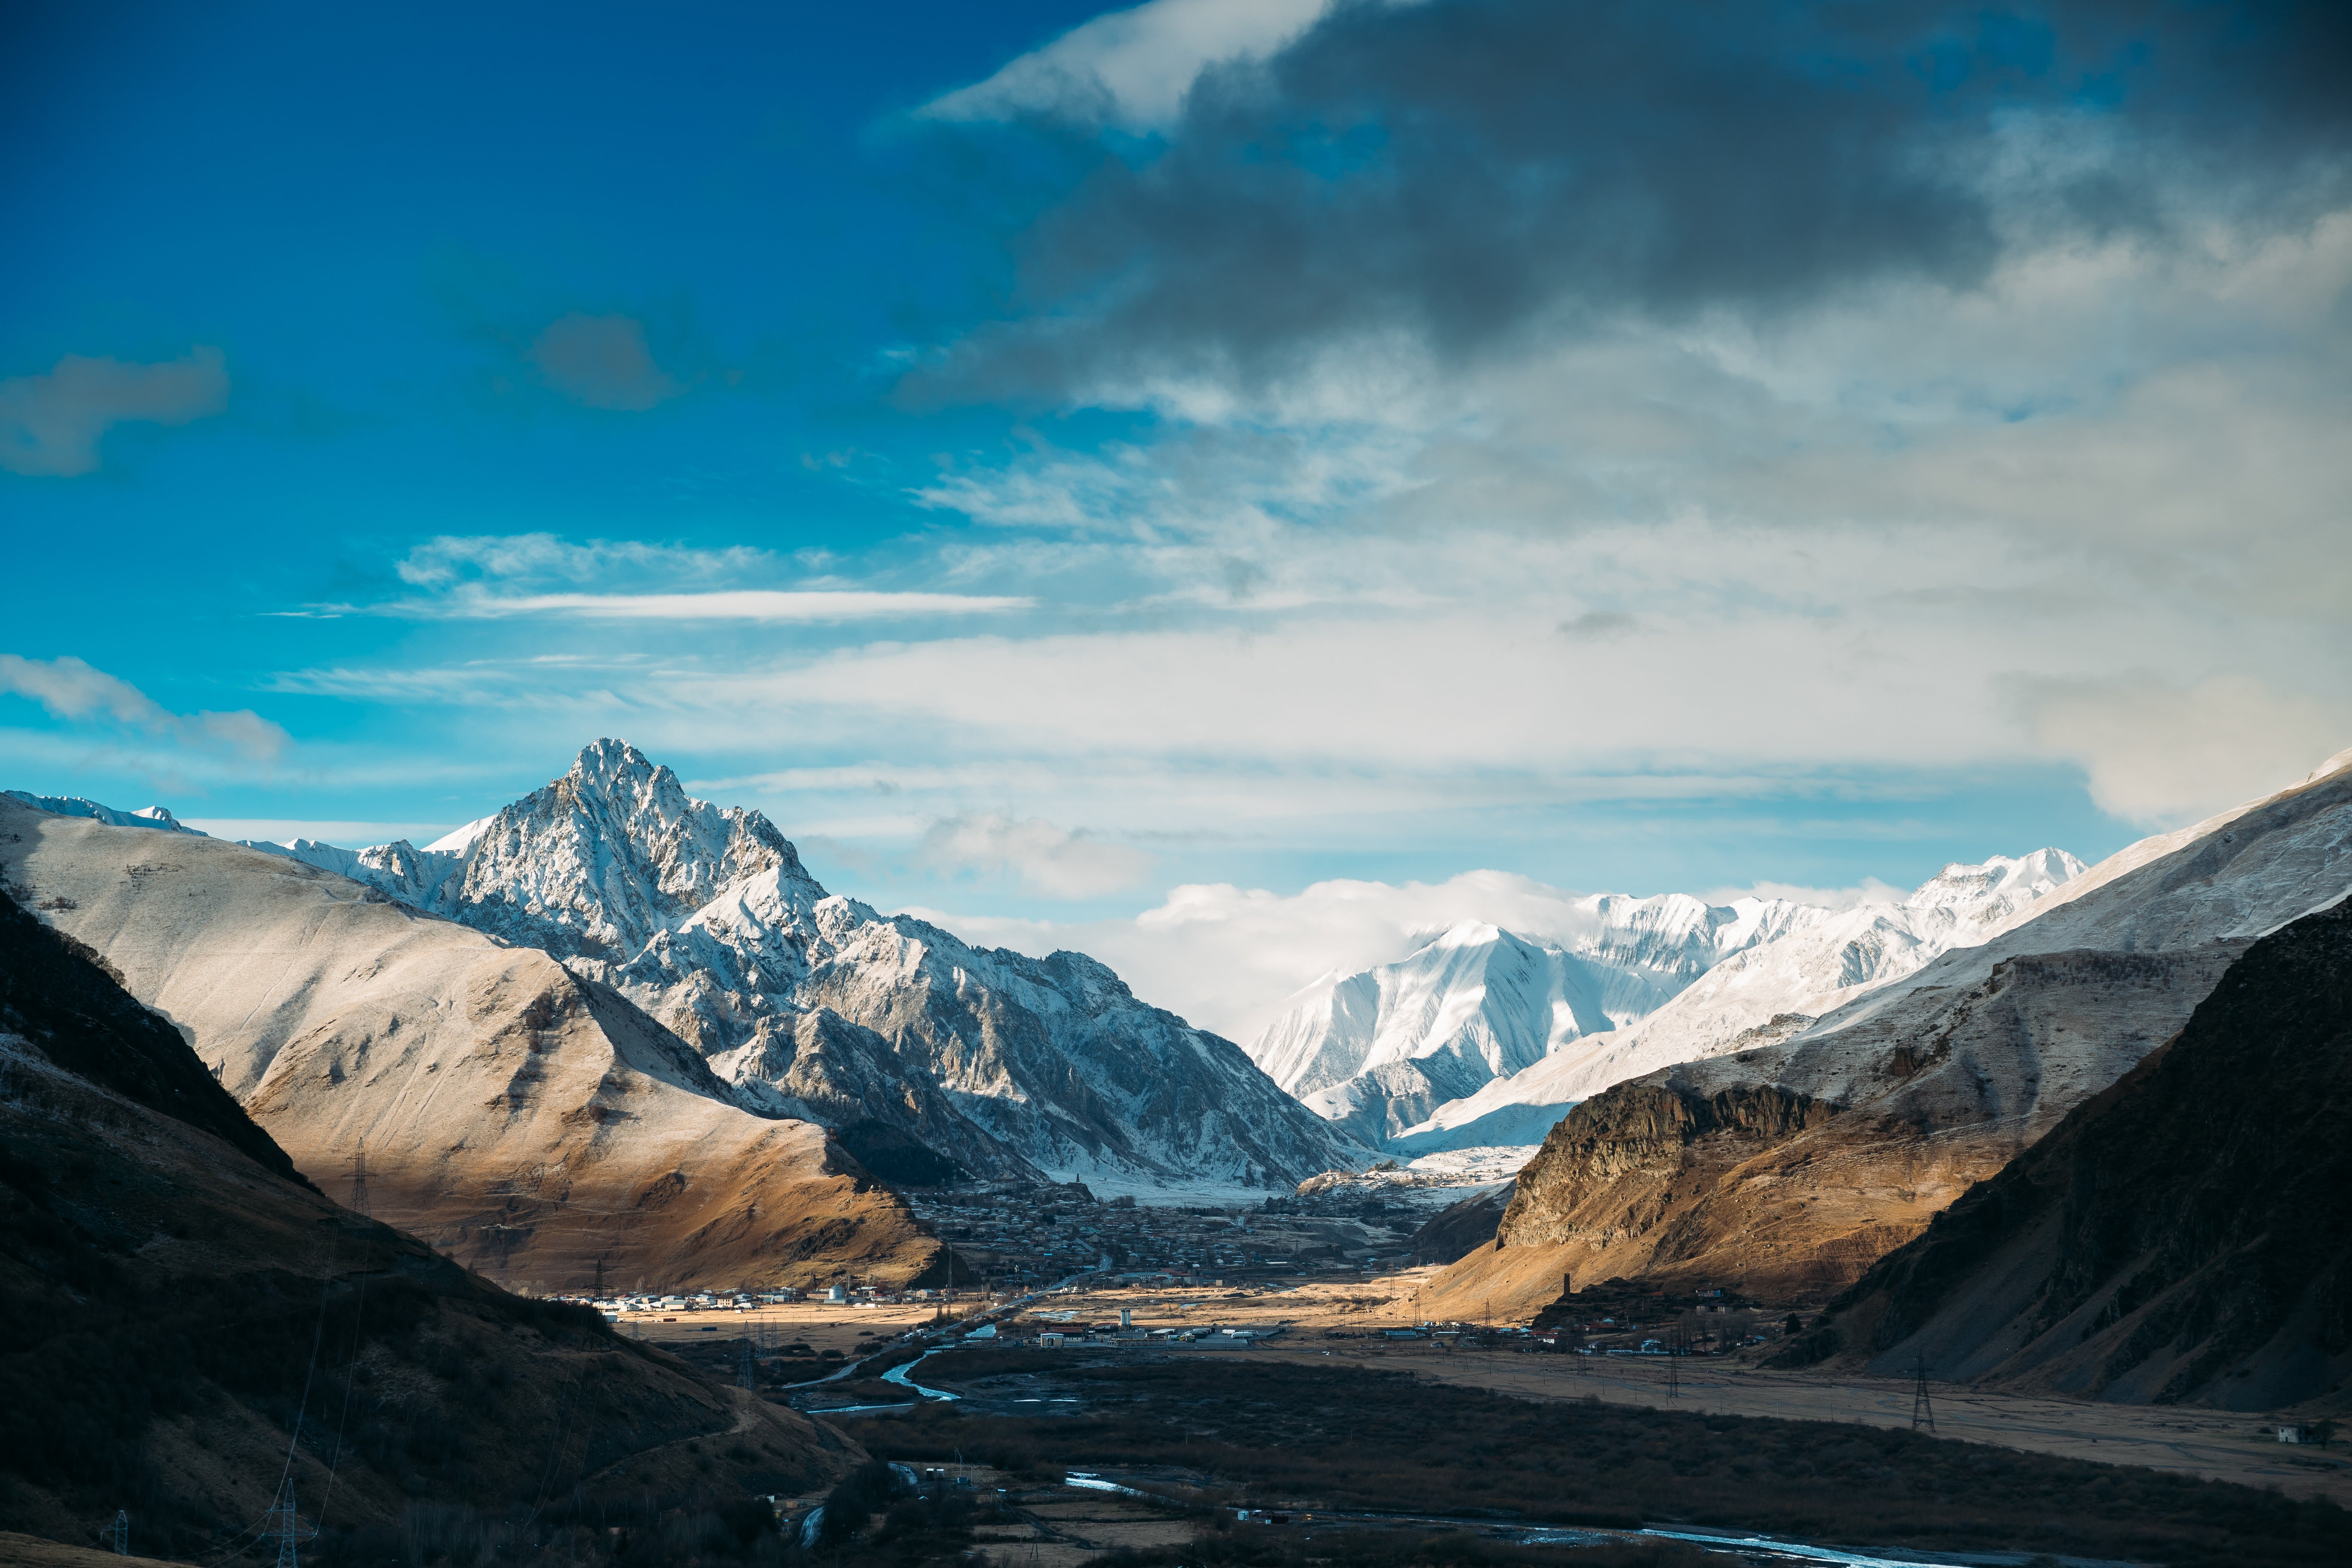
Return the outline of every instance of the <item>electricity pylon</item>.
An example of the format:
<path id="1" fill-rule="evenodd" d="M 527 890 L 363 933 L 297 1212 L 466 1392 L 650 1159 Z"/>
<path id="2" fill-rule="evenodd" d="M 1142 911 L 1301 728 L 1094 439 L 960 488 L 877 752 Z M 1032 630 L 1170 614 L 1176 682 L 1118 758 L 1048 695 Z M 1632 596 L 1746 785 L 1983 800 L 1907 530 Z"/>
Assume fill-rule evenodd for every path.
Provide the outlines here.
<path id="1" fill-rule="evenodd" d="M 1915 1398 L 1910 1427 L 1916 1431 L 1923 1426 L 1933 1435 L 1937 1435 L 1933 1412 L 1924 1359 L 1922 1352 L 1915 1365 Z"/>
<path id="2" fill-rule="evenodd" d="M 299 1568 L 298 1542 L 316 1537 L 317 1529 L 303 1525 L 297 1510 L 293 1483 L 289 1476 L 282 1485 L 278 1500 L 268 1511 L 265 1527 L 261 1533 L 263 1540 L 275 1536 L 279 1542 L 276 1561 L 277 1568 Z"/>
<path id="3" fill-rule="evenodd" d="M 367 1180 L 363 1138 L 359 1143 L 351 1160 L 351 1190 L 347 1206 L 353 1212 L 362 1216 L 372 1216 Z"/>

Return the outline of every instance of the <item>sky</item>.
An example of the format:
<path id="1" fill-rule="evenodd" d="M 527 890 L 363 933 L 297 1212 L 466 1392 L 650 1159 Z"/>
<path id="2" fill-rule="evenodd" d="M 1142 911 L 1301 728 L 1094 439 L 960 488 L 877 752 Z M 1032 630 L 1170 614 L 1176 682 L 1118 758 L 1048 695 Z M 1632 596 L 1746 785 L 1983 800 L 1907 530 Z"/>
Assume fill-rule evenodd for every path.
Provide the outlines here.
<path id="1" fill-rule="evenodd" d="M 1987 856 L 2055 845 L 2087 858 L 2294 781 L 2352 738 L 2352 23 L 2340 5 L 1642 5 L 1630 0 L 1153 0 L 1145 5 L 144 6 L 26 3 L 0 21 L 0 786 L 171 809 L 228 837 L 423 841 L 547 782 L 593 738 L 627 738 L 708 798 L 768 812 L 829 887 L 995 942 L 1095 951 L 1154 998 L 1238 1034 L 1318 972 L 1400 957 L 1412 932 L 1466 917 L 1539 927 L 1570 894 L 1777 891 L 1846 903 Z"/>

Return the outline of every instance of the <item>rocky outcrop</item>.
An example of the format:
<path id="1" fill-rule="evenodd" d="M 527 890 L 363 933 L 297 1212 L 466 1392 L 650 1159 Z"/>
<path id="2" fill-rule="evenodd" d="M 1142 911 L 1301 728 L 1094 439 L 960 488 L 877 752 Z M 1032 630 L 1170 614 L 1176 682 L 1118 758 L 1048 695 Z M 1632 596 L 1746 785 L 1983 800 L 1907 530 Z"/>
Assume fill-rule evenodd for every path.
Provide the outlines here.
<path id="1" fill-rule="evenodd" d="M 1572 1279 L 1648 1278 L 1668 1285 L 1716 1284 L 1764 1300 L 1822 1300 L 1913 1236 L 1976 1182 L 1989 1178 L 2177 1032 L 2229 967 L 2261 932 L 2345 895 L 2352 879 L 2352 758 L 2340 758 L 2302 784 L 2201 826 L 2137 844 L 2063 887 L 1979 945 L 1947 952 L 1906 981 L 1849 1002 L 1782 1043 L 1683 1064 L 1627 1082 L 1585 1102 L 1548 1138 L 1498 1231 L 1498 1245 L 1554 1248 Z"/>
<path id="2" fill-rule="evenodd" d="M 1931 1376 L 2129 1401 L 2191 1401 L 2248 1410 L 2293 1405 L 2343 1390 L 2352 1370 L 2352 1149 L 2342 1130 L 2352 1107 L 2352 901 L 2301 919 L 2252 944 L 2196 1009 L 2181 1033 L 2115 1085 L 2076 1109 L 2043 1141 L 1936 1217 L 1926 1233 L 1876 1264 L 1781 1361 L 1806 1365 L 1834 1357 L 1893 1373 L 1925 1364 Z"/>
<path id="3" fill-rule="evenodd" d="M 0 864 L 16 892 L 58 928 L 102 954 L 131 993 L 172 1019 L 211 1069 L 310 1179 L 330 1193 L 349 1194 L 362 1152 L 373 1212 L 497 1279 L 554 1289 L 609 1284 L 814 1283 L 851 1275 L 900 1281 L 922 1275 L 938 1251 L 900 1199 L 878 1187 L 812 1122 L 747 1110 L 700 1056 L 615 990 L 548 956 L 402 907 L 369 885 L 217 840 L 119 827 L 0 802 Z"/>
<path id="4" fill-rule="evenodd" d="M 13 1526 L 66 1540 L 90 1541 L 128 1505 L 139 1550 L 155 1556 L 215 1555 L 257 1531 L 285 1474 L 308 1518 L 328 1525 L 312 1551 L 348 1560 L 396 1555 L 401 1524 L 421 1507 L 444 1521 L 519 1517 L 600 1477 L 667 1496 L 803 1490 L 844 1469 L 856 1452 L 795 1414 L 707 1381 L 671 1357 L 615 1337 L 592 1310 L 517 1299 L 393 1228 L 341 1209 L 294 1173 L 287 1157 L 220 1087 L 173 1025 L 142 1007 L 68 940 L 0 896 L 0 1511 Z"/>

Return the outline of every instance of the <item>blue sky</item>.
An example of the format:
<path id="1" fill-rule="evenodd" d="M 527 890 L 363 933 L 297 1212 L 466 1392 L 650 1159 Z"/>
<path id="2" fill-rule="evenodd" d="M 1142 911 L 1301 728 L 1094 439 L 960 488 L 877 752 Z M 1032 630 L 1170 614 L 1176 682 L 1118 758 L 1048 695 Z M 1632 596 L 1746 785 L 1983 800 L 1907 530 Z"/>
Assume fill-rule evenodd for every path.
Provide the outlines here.
<path id="1" fill-rule="evenodd" d="M 984 939 L 1089 945 L 1174 994 L 1187 965 L 1234 961 L 1181 934 L 1222 921 L 1265 953 L 1265 985 L 1396 941 L 1426 912 L 1515 908 L 1505 886 L 1639 892 L 1914 885 L 1946 862 L 2058 844 L 2087 858 L 2294 779 L 2352 741 L 2347 283 L 2352 275 L 2343 23 L 2329 6 L 1682 7 L 1160 0 L 1150 5 L 804 7 L 12 8 L 0 57 L 0 512 L 13 585 L 0 657 L 0 785 L 173 809 L 232 834 L 357 841 L 439 831 L 547 781 L 590 738 L 626 736 L 711 797 L 769 811 L 836 889 L 948 915 Z M 1393 917 L 1394 937 L 1318 946 L 1335 879 Z"/>

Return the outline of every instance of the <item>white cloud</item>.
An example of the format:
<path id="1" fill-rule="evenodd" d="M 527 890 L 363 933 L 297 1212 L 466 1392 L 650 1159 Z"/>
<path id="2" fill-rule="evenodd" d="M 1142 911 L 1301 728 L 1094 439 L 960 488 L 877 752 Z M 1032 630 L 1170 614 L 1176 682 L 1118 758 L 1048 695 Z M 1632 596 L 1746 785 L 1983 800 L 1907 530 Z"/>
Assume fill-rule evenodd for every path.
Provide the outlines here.
<path id="1" fill-rule="evenodd" d="M 115 724 L 184 745 L 226 753 L 264 764 L 275 763 L 291 741 L 284 729 L 248 710 L 174 714 L 131 684 L 70 656 L 47 661 L 0 653 L 0 691 L 28 697 L 55 717 L 76 722 L 112 721 Z"/>
<path id="2" fill-rule="evenodd" d="M 549 532 L 513 535 L 436 536 L 413 548 L 394 566 L 402 581 L 422 587 L 441 587 L 474 578 L 585 582 L 614 573 L 656 574 L 677 581 L 705 581 L 776 565 L 769 552 L 747 547 L 709 550 L 645 542 L 593 540 L 577 544 Z"/>
<path id="3" fill-rule="evenodd" d="M 798 623 L 831 623 L 874 619 L 992 615 L 1034 607 L 1035 601 L 1024 597 L 961 595 L 924 592 L 727 590 L 688 594 L 573 594 L 509 595 L 462 592 L 439 599 L 394 601 L 374 607 L 373 613 L 421 618 L 494 618 L 544 616 L 629 620 L 733 620 Z"/>
<path id="4" fill-rule="evenodd" d="M 1093 899 L 1138 886 L 1150 871 L 1151 856 L 1139 849 L 1065 829 L 1038 817 L 1018 820 L 1002 815 L 979 815 L 940 820 L 929 827 L 916 851 L 919 863 L 948 872 L 1013 873 L 1030 889 L 1054 899 Z"/>
<path id="5" fill-rule="evenodd" d="M 929 118 L 950 121 L 1005 120 L 1036 113 L 1138 131 L 1164 127 L 1173 120 L 1187 90 L 1204 67 L 1226 59 L 1262 58 L 1300 33 L 1324 11 L 1329 0 L 1150 0 L 1144 5 L 1098 16 L 1012 62 L 982 82 L 943 95 L 919 111 Z"/>
<path id="6" fill-rule="evenodd" d="M 48 374 L 0 380 L 0 467 L 21 475 L 64 477 L 89 473 L 100 466 L 100 440 L 113 425 L 132 420 L 176 426 L 224 411 L 230 385 L 220 349 L 199 346 L 179 360 L 142 364 L 68 353 Z"/>
<path id="7" fill-rule="evenodd" d="M 2017 689 L 2037 743 L 2084 766 L 2094 800 L 2111 815 L 2151 828 L 2178 826 L 2288 786 L 2352 741 L 2352 703 L 2276 690 L 2241 676 L 2218 676 L 2183 686 L 2144 674 L 2107 680 L 2019 682 Z"/>
<path id="8" fill-rule="evenodd" d="M 584 405 L 599 409 L 642 412 L 681 395 L 686 389 L 655 363 L 641 321 L 623 315 L 590 316 L 573 312 L 558 319 L 543 330 L 531 343 L 528 355 L 549 387 Z"/>

